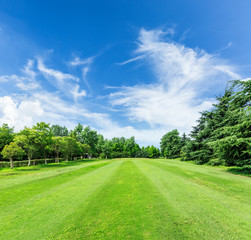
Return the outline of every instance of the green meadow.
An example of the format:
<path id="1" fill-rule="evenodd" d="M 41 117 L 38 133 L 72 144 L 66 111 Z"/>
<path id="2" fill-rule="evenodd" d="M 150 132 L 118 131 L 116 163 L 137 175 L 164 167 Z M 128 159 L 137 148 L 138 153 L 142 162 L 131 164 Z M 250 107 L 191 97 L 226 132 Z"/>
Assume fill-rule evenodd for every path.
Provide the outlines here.
<path id="1" fill-rule="evenodd" d="M 213 239 L 251 239 L 251 181 L 249 177 L 234 175 L 227 172 L 225 168 L 219 167 L 201 166 L 175 160 L 155 159 L 118 159 L 114 160 L 108 160 L 73 162 L 65 162 L 58 164 L 50 164 L 46 166 L 22 167 L 11 170 L 7 169 L 0 170 L 0 239 L 6 240 L 23 239 L 27 240 L 36 239 L 149 239 Z"/>

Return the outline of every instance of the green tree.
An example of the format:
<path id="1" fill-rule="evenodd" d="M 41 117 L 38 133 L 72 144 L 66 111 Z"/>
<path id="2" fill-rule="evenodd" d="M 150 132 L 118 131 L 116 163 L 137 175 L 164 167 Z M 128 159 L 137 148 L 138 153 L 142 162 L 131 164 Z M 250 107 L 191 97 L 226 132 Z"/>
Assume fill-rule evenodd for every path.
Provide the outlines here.
<path id="1" fill-rule="evenodd" d="M 16 142 L 11 142 L 10 144 L 6 145 L 5 146 L 3 150 L 2 149 L 2 153 L 3 157 L 10 160 L 10 168 L 13 169 L 13 158 L 16 157 L 23 156 L 24 152 L 21 147 L 18 146 Z"/>
<path id="2" fill-rule="evenodd" d="M 104 144 L 102 146 L 102 153 L 105 154 L 105 158 L 108 159 L 106 158 L 111 158 L 112 156 L 112 145 L 111 141 L 105 140 Z"/>
<path id="3" fill-rule="evenodd" d="M 82 134 L 83 142 L 81 142 L 90 146 L 90 158 L 92 155 L 96 155 L 97 151 L 98 135 L 96 131 L 95 130 L 91 130 L 91 129 L 89 126 L 85 128 L 84 129 Z"/>
<path id="4" fill-rule="evenodd" d="M 1 128 L 0 126 L 0 151 L 2 151 L 5 146 L 6 145 L 7 145 L 11 142 L 13 141 L 14 137 L 14 131 L 13 133 L 14 128 L 11 128 L 7 125 L 9 124 L 3 124 Z"/>
<path id="5" fill-rule="evenodd" d="M 52 125 L 50 128 L 53 135 L 54 136 L 59 136 L 63 137 L 64 136 L 68 136 L 69 131 L 68 130 L 65 126 L 56 125 Z"/>
<path id="6" fill-rule="evenodd" d="M 103 135 L 99 134 L 98 133 L 98 138 L 97 147 L 96 147 L 98 155 L 100 155 L 103 151 L 103 147 L 105 143 L 105 141 Z"/>
<path id="7" fill-rule="evenodd" d="M 74 129 L 73 134 L 77 140 L 78 141 L 81 143 L 85 142 L 83 140 L 83 130 L 84 128 L 82 127 L 84 126 L 79 123 Z"/>
<path id="8" fill-rule="evenodd" d="M 24 149 L 28 158 L 28 166 L 32 165 L 31 164 L 31 160 L 34 153 L 37 149 L 36 144 L 36 133 L 34 129 L 29 128 L 25 127 L 24 129 L 19 132 L 16 136 L 14 140 L 18 145 Z"/>
<path id="9" fill-rule="evenodd" d="M 67 137 L 63 137 L 63 139 L 65 147 L 63 151 L 64 155 L 66 156 L 66 160 L 68 161 L 70 157 L 70 160 L 75 159 L 74 157 L 78 151 L 78 145 L 77 141 L 74 137 L 66 136 Z"/>
<path id="10" fill-rule="evenodd" d="M 34 127 L 33 125 L 33 130 L 35 130 L 35 142 L 37 146 L 43 153 L 45 164 L 47 164 L 46 155 L 47 152 L 50 148 L 51 143 L 52 145 L 52 137 L 53 135 L 50 128 L 49 124 L 44 123 L 46 122 L 39 122 L 41 123 L 37 123 Z"/>
<path id="11" fill-rule="evenodd" d="M 55 159 L 56 161 L 55 162 L 59 163 L 59 157 L 60 153 L 62 153 L 66 147 L 66 143 L 63 138 L 63 137 L 58 136 L 56 137 L 52 137 L 52 141 L 51 146 L 54 151 L 56 154 L 56 159 Z"/>
<path id="12" fill-rule="evenodd" d="M 180 156 L 181 146 L 181 139 L 179 135 L 179 133 L 177 129 L 174 130 L 165 134 L 161 139 L 160 146 L 162 155 L 167 158 L 175 158 Z"/>
<path id="13" fill-rule="evenodd" d="M 223 95 L 216 98 L 216 102 L 213 106 L 214 108 L 210 111 L 202 112 L 197 125 L 193 129 L 190 135 L 193 139 L 187 142 L 185 146 L 182 149 L 182 160 L 194 160 L 198 163 L 207 163 L 211 157 L 220 159 L 222 163 L 229 165 L 238 165 L 242 166 L 245 164 L 251 164 L 250 142 L 251 134 L 251 120 L 250 116 L 251 98 L 251 80 L 247 81 L 241 81 L 238 80 L 229 82 Z"/>

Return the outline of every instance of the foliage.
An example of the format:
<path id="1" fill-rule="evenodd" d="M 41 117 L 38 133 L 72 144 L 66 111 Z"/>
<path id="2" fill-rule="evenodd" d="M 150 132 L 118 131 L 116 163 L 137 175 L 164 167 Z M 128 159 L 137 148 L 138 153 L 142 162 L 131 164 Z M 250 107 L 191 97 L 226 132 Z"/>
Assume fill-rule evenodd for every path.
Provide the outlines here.
<path id="1" fill-rule="evenodd" d="M 251 165 L 245 165 L 241 167 L 233 167 L 228 169 L 227 171 L 232 173 L 237 174 L 246 175 L 251 177 Z"/>
<path id="2" fill-rule="evenodd" d="M 36 145 L 36 133 L 34 129 L 28 128 L 26 127 L 18 133 L 15 138 L 14 141 L 15 142 L 21 147 L 25 150 L 26 154 L 28 157 L 28 166 L 30 166 L 32 157 L 35 151 L 37 150 Z"/>
<path id="3" fill-rule="evenodd" d="M 181 147 L 182 145 L 181 138 L 177 129 L 167 133 L 161 138 L 160 147 L 162 155 L 167 158 L 175 158 L 180 156 Z"/>
<path id="4" fill-rule="evenodd" d="M 43 153 L 45 162 L 45 164 L 47 164 L 46 157 L 46 153 L 49 149 L 50 151 L 50 146 L 52 143 L 52 137 L 53 135 L 49 126 L 51 124 L 47 124 L 44 122 L 39 122 L 41 123 L 37 123 L 34 127 L 33 125 L 33 130 L 35 130 L 35 142 L 38 148 L 40 148 Z"/>
<path id="5" fill-rule="evenodd" d="M 13 159 L 14 157 L 18 157 L 23 156 L 24 152 L 22 148 L 18 146 L 16 142 L 11 142 L 10 144 L 6 145 L 2 151 L 2 153 L 3 157 L 10 160 L 10 165 L 12 169 L 13 167 Z"/>
<path id="6" fill-rule="evenodd" d="M 7 125 L 9 124 L 3 124 L 1 128 L 0 126 L 0 152 L 2 151 L 5 146 L 6 145 L 7 145 L 13 141 L 14 137 L 14 131 L 13 133 L 14 128 L 11 128 Z"/>
<path id="7" fill-rule="evenodd" d="M 251 164 L 251 80 L 247 81 L 239 81 L 230 81 L 223 95 L 224 96 L 217 97 L 217 101 L 213 106 L 214 108 L 210 111 L 206 111 L 202 112 L 197 125 L 193 127 L 193 129 L 190 134 L 192 140 L 187 142 L 181 151 L 182 160 L 193 160 L 200 164 L 207 163 L 212 158 L 218 158 L 220 161 L 228 166 L 236 165 L 237 166 L 242 166 Z"/>
<path id="8" fill-rule="evenodd" d="M 50 128 L 51 131 L 54 136 L 59 136 L 61 137 L 68 136 L 69 131 L 68 130 L 65 126 L 56 125 L 52 125 Z"/>

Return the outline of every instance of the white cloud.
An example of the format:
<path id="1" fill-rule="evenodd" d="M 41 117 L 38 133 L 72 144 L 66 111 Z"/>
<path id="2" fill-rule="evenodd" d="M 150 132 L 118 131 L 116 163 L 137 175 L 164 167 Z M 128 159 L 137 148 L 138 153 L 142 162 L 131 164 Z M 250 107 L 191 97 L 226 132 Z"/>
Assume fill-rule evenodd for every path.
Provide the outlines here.
<path id="1" fill-rule="evenodd" d="M 72 94 L 75 101 L 77 100 L 77 98 L 86 96 L 86 91 L 82 90 L 81 92 L 79 89 L 80 88 L 79 85 L 75 85 L 70 92 L 72 93 L 70 94 Z"/>
<path id="2" fill-rule="evenodd" d="M 223 60 L 214 55 L 209 54 L 202 50 L 189 48 L 174 42 L 169 39 L 164 39 L 166 33 L 160 30 L 156 30 L 148 31 L 143 28 L 140 32 L 138 40 L 138 46 L 135 52 L 139 56 L 123 63 L 124 64 L 144 58 L 153 70 L 157 80 L 155 83 L 147 85 L 136 85 L 132 87 L 124 87 L 110 95 L 110 102 L 115 107 L 123 108 L 126 115 L 133 121 L 149 123 L 152 129 L 164 128 L 170 130 L 177 128 L 181 131 L 188 131 L 192 125 L 194 125 L 199 116 L 199 112 L 210 108 L 214 100 L 202 96 L 208 88 L 213 87 L 222 82 L 232 79 L 241 78 L 235 71 L 235 67 L 228 64 Z"/>
<path id="3" fill-rule="evenodd" d="M 42 59 L 38 57 L 38 69 L 48 80 L 51 84 L 55 86 L 62 92 L 67 96 L 69 95 L 72 96 L 75 101 L 79 98 L 86 96 L 86 91 L 84 90 L 80 90 L 80 85 L 76 82 L 79 82 L 79 78 L 67 73 L 64 73 L 58 70 L 46 67 Z"/>
<path id="4" fill-rule="evenodd" d="M 27 91 L 37 89 L 41 86 L 39 84 L 36 80 L 36 75 L 37 75 L 35 71 L 33 71 L 34 63 L 34 61 L 30 60 L 28 60 L 27 64 L 22 70 L 23 75 L 21 76 L 15 75 L 17 74 L 8 75 L 4 75 L 0 76 L 0 82 L 14 82 L 16 86 L 22 90 Z"/>
<path id="5" fill-rule="evenodd" d="M 14 99 L 9 96 L 4 96 L 6 97 L 0 97 L 0 124 L 6 123 L 10 125 L 11 126 L 15 127 L 16 131 L 21 129 L 25 126 L 30 126 L 43 115 L 43 109 L 39 101 L 34 101 L 26 100 L 19 102 L 15 101 Z"/>
<path id="6" fill-rule="evenodd" d="M 143 56 L 138 56 L 134 58 L 130 59 L 120 63 L 117 63 L 117 65 L 125 65 L 129 63 L 134 62 L 143 58 L 145 56 L 141 55 Z"/>
<path id="7" fill-rule="evenodd" d="M 245 82 L 246 81 L 251 81 L 251 78 L 244 78 L 246 79 L 242 79 L 240 80 Z"/>
<path id="8" fill-rule="evenodd" d="M 3 75 L 1 76 L 0 77 L 0 82 L 7 82 L 9 80 L 10 76 L 8 75 Z"/>
<path id="9" fill-rule="evenodd" d="M 44 63 L 42 59 L 38 57 L 37 59 L 38 63 L 38 70 L 39 70 L 48 78 L 52 78 L 56 80 L 59 86 L 60 86 L 64 85 L 66 81 L 72 80 L 78 82 L 79 80 L 78 78 L 70 74 L 66 73 L 62 73 L 61 71 L 50 68 L 47 68 Z"/>
<path id="10" fill-rule="evenodd" d="M 80 59 L 79 57 L 75 57 L 72 61 L 69 62 L 69 65 L 77 67 L 75 66 L 81 66 L 82 73 L 82 77 L 84 82 L 89 89 L 91 89 L 90 85 L 87 79 L 87 75 L 91 68 L 91 66 L 96 56 L 94 56 L 84 59 Z"/>
<path id="11" fill-rule="evenodd" d="M 86 65 L 86 64 L 89 65 L 93 63 L 94 57 L 90 57 L 86 59 L 81 59 L 78 57 L 76 57 L 71 61 L 68 63 L 73 66 Z"/>

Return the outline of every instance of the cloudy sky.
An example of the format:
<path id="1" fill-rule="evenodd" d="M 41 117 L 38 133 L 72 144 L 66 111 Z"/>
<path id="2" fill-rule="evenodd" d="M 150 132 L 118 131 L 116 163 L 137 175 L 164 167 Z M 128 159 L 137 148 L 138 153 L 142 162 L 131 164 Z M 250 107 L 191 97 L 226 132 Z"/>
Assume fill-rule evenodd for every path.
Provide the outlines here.
<path id="1" fill-rule="evenodd" d="M 7 123 L 18 131 L 25 126 L 30 126 L 40 121 L 67 126 L 70 130 L 79 123 L 85 126 L 89 125 L 107 138 L 115 136 L 135 137 L 140 145 L 159 145 L 160 138 L 168 131 L 175 129 L 187 133 L 196 122 L 200 112 L 211 108 L 216 96 L 222 94 L 228 80 L 249 78 L 251 74 L 251 27 L 251 0 L 223 0 L 219 1 L 185 0 L 176 1 L 154 0 L 122 0 L 62 1 L 0 0 L 0 124 Z"/>

